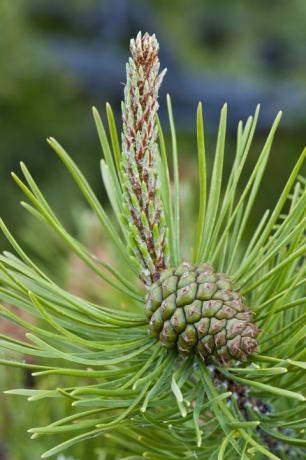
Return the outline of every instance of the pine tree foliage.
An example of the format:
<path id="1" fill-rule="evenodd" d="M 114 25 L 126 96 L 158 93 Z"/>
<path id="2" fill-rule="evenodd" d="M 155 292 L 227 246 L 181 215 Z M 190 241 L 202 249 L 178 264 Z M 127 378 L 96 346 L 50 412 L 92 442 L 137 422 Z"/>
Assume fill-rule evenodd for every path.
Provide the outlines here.
<path id="1" fill-rule="evenodd" d="M 157 273 L 168 267 L 178 267 L 183 261 L 180 254 L 181 241 L 184 237 L 184 222 L 180 222 L 180 185 L 176 135 L 171 99 L 167 99 L 172 146 L 166 145 L 162 128 L 155 114 L 158 105 L 151 100 L 151 137 L 143 154 L 145 161 L 136 163 L 140 136 L 148 132 L 148 126 L 131 137 L 132 147 L 127 143 L 128 120 L 144 122 L 143 105 L 131 114 L 126 113 L 131 95 L 128 90 L 134 63 L 129 63 L 123 115 L 123 147 L 122 152 L 111 106 L 106 106 L 108 134 L 96 108 L 93 112 L 103 152 L 101 163 L 102 178 L 116 221 L 104 209 L 81 171 L 61 145 L 51 137 L 48 142 L 68 171 L 98 220 L 125 271 L 115 268 L 93 254 L 64 227 L 25 165 L 21 162 L 21 175 L 12 175 L 27 199 L 22 205 L 28 212 L 51 228 L 91 271 L 109 284 L 113 301 L 108 304 L 97 304 L 71 293 L 48 276 L 22 248 L 1 219 L 0 226 L 12 249 L 0 255 L 0 314 L 25 328 L 25 340 L 0 335 L 0 364 L 29 369 L 38 380 L 51 375 L 58 379 L 58 385 L 47 389 L 11 389 L 6 393 L 25 396 L 31 401 L 45 399 L 46 404 L 59 404 L 63 398 L 71 403 L 71 415 L 42 427 L 30 428 L 31 437 L 53 436 L 55 447 L 44 453 L 43 458 L 51 457 L 79 442 L 101 436 L 101 450 L 107 459 L 179 459 L 183 458 L 214 459 L 264 459 L 303 458 L 305 419 L 305 347 L 305 240 L 306 180 L 299 175 L 306 153 L 305 149 L 293 168 L 274 208 L 265 212 L 250 236 L 248 230 L 249 222 L 267 165 L 275 133 L 281 118 L 279 113 L 246 181 L 244 175 L 259 114 L 259 106 L 252 117 L 238 124 L 236 150 L 229 177 L 225 178 L 223 172 L 225 149 L 227 106 L 222 107 L 212 173 L 207 172 L 202 104 L 198 105 L 196 121 L 199 175 L 199 211 L 189 261 L 196 265 L 210 263 L 217 272 L 229 274 L 236 290 L 246 299 L 259 332 L 257 350 L 245 361 L 233 360 L 225 365 L 213 356 L 207 362 L 196 354 L 182 355 L 175 349 L 166 349 L 160 341 L 148 334 L 148 323 L 144 308 L 149 285 Z M 153 82 L 142 74 L 145 87 L 155 98 L 160 80 L 157 60 Z M 145 46 L 158 42 L 147 34 L 138 36 L 131 48 Z M 36 321 L 27 321 L 11 310 L 10 306 L 28 312 Z M 35 357 L 30 363 L 17 359 L 18 354 Z M 66 442 L 56 444 L 58 433 L 65 434 Z M 173 188 L 168 166 L 172 160 Z"/>

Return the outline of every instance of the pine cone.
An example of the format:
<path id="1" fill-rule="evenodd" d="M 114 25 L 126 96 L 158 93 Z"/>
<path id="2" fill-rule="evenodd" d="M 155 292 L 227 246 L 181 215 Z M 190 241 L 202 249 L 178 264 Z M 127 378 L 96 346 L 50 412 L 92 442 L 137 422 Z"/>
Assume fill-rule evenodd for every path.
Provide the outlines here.
<path id="1" fill-rule="evenodd" d="M 205 263 L 197 266 L 187 263 L 183 263 L 176 268 L 171 268 L 163 271 L 159 280 L 152 285 L 146 299 L 145 311 L 149 322 L 149 332 L 151 336 L 157 337 L 165 348 L 176 348 L 181 354 L 198 353 L 207 363 L 214 355 L 223 365 L 232 359 L 242 361 L 256 350 L 258 330 L 257 326 L 252 323 L 252 315 L 245 304 L 241 294 L 233 289 L 231 280 L 226 274 L 218 273 L 209 265 Z"/>

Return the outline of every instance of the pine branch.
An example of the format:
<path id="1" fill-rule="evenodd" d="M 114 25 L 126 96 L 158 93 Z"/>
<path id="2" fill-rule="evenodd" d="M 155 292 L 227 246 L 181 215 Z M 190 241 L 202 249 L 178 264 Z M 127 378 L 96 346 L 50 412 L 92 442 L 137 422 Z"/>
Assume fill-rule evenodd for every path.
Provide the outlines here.
<path id="1" fill-rule="evenodd" d="M 158 44 L 154 36 L 140 35 L 130 43 L 132 56 L 128 64 L 123 113 L 123 152 L 122 159 L 111 107 L 107 107 L 111 146 L 98 113 L 93 111 L 104 155 L 102 162 L 102 177 L 116 218 L 121 224 L 121 235 L 79 169 L 65 150 L 52 138 L 49 142 L 70 173 L 119 257 L 116 267 L 97 257 L 86 243 L 68 232 L 44 196 L 25 165 L 21 164 L 22 177 L 12 176 L 30 202 L 21 204 L 29 213 L 49 227 L 75 256 L 79 258 L 96 277 L 93 282 L 101 296 L 93 301 L 91 292 L 84 298 L 64 288 L 47 275 L 22 248 L 0 218 L 0 228 L 15 252 L 0 253 L 0 315 L 27 330 L 26 341 L 0 334 L 0 365 L 32 370 L 35 377 L 40 377 L 35 388 L 8 390 L 11 394 L 28 397 L 30 401 L 53 398 L 53 403 L 43 405 L 52 420 L 47 426 L 29 429 L 33 438 L 54 435 L 58 444 L 42 455 L 47 458 L 88 439 L 101 435 L 103 439 L 98 454 L 111 460 L 119 458 L 177 459 L 195 457 L 199 459 L 246 459 L 250 455 L 257 459 L 303 458 L 304 392 L 305 257 L 306 181 L 299 174 L 306 156 L 306 149 L 302 152 L 273 210 L 267 211 L 250 234 L 246 230 L 268 161 L 275 132 L 280 119 L 279 114 L 245 184 L 241 184 L 259 112 L 238 126 L 236 154 L 228 180 L 222 174 L 225 138 L 225 108 L 222 112 L 212 178 L 206 177 L 202 111 L 198 110 L 197 131 L 201 198 L 197 230 L 195 234 L 194 266 L 185 262 L 179 265 L 179 192 L 171 199 L 166 147 L 160 126 L 161 162 L 156 145 L 156 119 L 158 91 L 163 75 L 159 73 Z M 180 190 L 174 118 L 169 97 L 168 106 L 172 138 L 175 191 Z M 145 307 L 142 287 L 135 283 L 135 272 L 150 287 Z M 73 414 L 54 413 L 64 398 L 73 408 Z M 171 249 L 171 269 L 168 268 L 168 238 Z M 156 338 L 148 337 L 148 328 L 156 332 Z M 36 361 L 23 361 L 24 356 L 33 356 Z M 186 214 L 194 208 L 185 202 Z M 129 246 L 122 240 L 122 235 L 129 237 Z M 149 317 L 156 306 L 149 325 L 144 313 Z M 185 221 L 191 223 L 194 217 L 191 213 Z M 92 236 L 85 224 L 82 231 Z M 83 283 L 88 283 L 88 276 L 82 276 Z M 183 357 L 181 351 L 189 352 L 188 357 Z M 230 346 L 225 350 L 224 339 Z"/>

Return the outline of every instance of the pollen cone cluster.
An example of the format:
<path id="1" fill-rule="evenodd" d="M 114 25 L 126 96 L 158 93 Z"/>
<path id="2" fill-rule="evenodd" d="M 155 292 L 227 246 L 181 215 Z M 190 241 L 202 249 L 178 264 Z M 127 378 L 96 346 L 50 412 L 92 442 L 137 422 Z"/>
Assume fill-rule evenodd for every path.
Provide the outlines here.
<path id="1" fill-rule="evenodd" d="M 256 350 L 258 329 L 252 322 L 252 315 L 247 307 L 241 294 L 233 289 L 231 279 L 225 274 L 215 272 L 212 266 L 205 263 L 197 266 L 188 263 L 184 263 L 175 268 L 171 268 L 163 271 L 159 280 L 152 285 L 147 296 L 145 309 L 149 324 L 150 335 L 157 337 L 165 348 L 175 348 L 181 353 L 186 354 L 195 353 L 199 355 L 207 362 L 213 357 L 217 358 L 221 363 L 226 363 L 233 359 L 243 361 Z"/>

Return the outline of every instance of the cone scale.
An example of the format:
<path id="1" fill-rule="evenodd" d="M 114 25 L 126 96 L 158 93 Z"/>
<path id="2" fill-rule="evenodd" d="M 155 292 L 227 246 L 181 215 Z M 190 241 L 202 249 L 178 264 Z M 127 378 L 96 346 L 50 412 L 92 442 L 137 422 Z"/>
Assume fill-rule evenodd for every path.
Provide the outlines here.
<path id="1" fill-rule="evenodd" d="M 152 285 L 146 297 L 145 313 L 149 322 L 149 335 L 158 338 L 164 347 L 175 349 L 182 354 L 197 354 L 207 363 L 213 358 L 217 359 L 220 363 L 225 364 L 232 360 L 244 361 L 257 349 L 257 342 L 256 338 L 259 332 L 257 327 L 252 321 L 252 315 L 240 293 L 233 289 L 232 280 L 225 274 L 216 272 L 210 264 L 193 265 L 185 262 L 177 267 L 164 270 L 161 274 L 159 280 Z"/>

